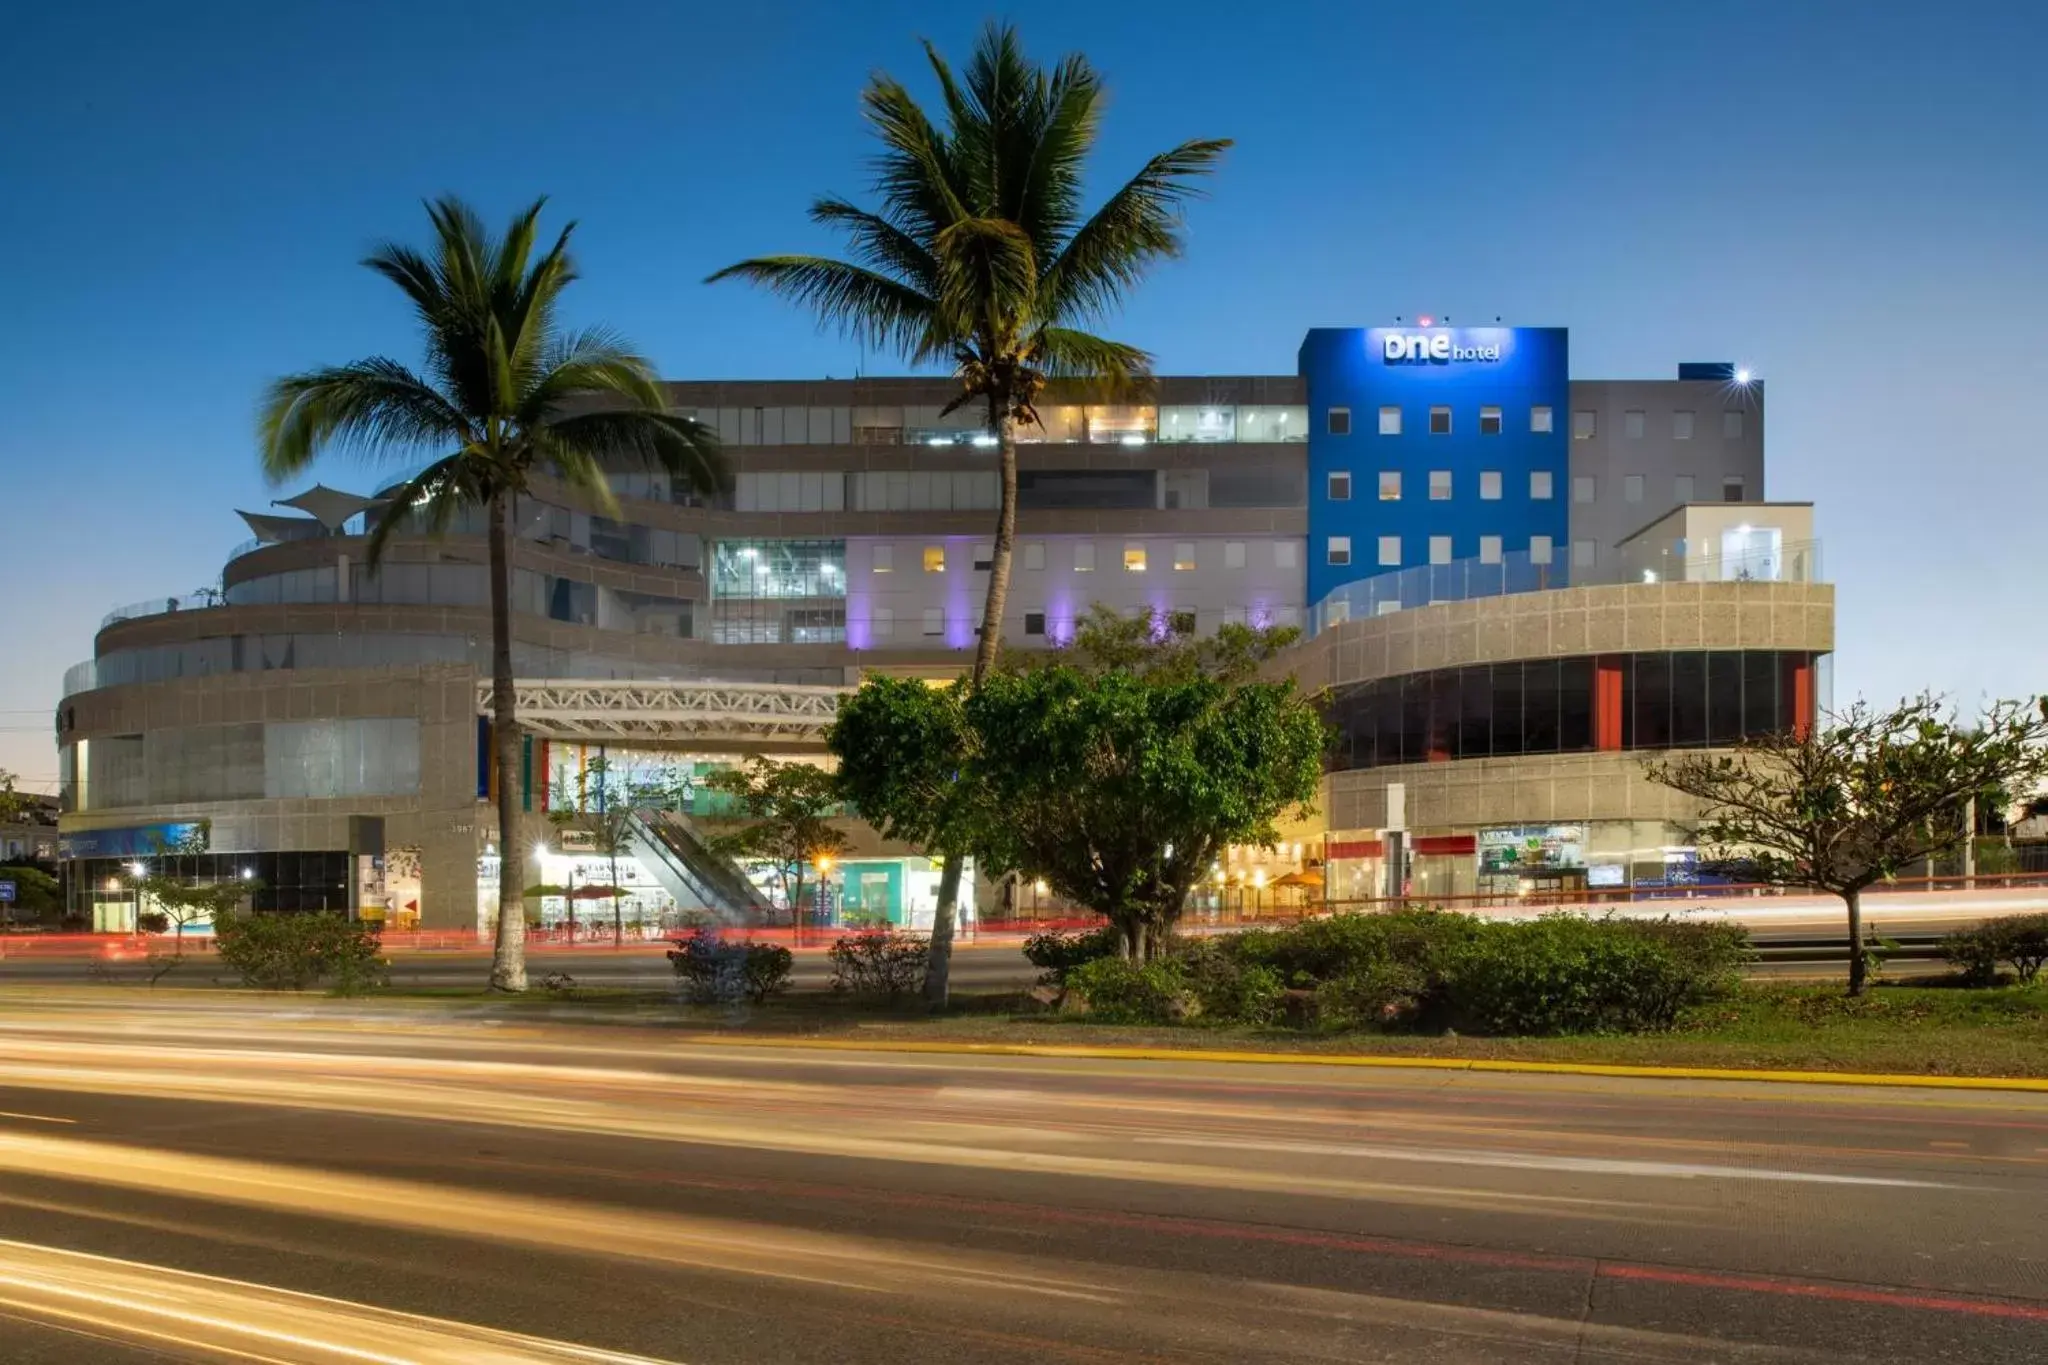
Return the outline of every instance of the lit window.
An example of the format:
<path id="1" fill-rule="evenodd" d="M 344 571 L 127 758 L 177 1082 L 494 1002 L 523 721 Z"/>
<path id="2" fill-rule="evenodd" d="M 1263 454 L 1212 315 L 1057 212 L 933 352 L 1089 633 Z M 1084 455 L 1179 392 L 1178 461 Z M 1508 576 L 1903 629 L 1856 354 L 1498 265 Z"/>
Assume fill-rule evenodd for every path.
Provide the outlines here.
<path id="1" fill-rule="evenodd" d="M 1091 540 L 1074 543 L 1074 571 L 1079 572 L 1093 572 L 1096 567 L 1096 546 Z"/>
<path id="2" fill-rule="evenodd" d="M 1643 502 L 1644 486 L 1644 477 L 1636 473 L 1624 476 L 1624 499 L 1626 503 L 1637 504 Z"/>
<path id="3" fill-rule="evenodd" d="M 1042 637 L 1045 633 L 1046 616 L 1044 612 L 1026 612 L 1024 618 L 1024 632 L 1027 637 Z"/>
<path id="4" fill-rule="evenodd" d="M 871 571 L 877 574 L 893 572 L 893 545 L 882 544 L 873 547 L 871 561 Z"/>
<path id="5" fill-rule="evenodd" d="M 1384 406 L 1379 409 L 1379 434 L 1386 436 L 1399 436 L 1402 431 L 1402 420 L 1401 409 L 1397 406 Z"/>
<path id="6" fill-rule="evenodd" d="M 1692 440 L 1694 435 L 1694 412 L 1687 410 L 1673 412 L 1673 439 L 1678 440 Z"/>
<path id="7" fill-rule="evenodd" d="M 1744 413 L 1740 410 L 1725 410 L 1723 416 L 1723 434 L 1725 439 L 1741 439 L 1744 434 Z"/>
<path id="8" fill-rule="evenodd" d="M 1479 478 L 1479 496 L 1481 500 L 1494 501 L 1500 500 L 1502 496 L 1502 474 L 1498 471 L 1481 471 Z"/>
<path id="9" fill-rule="evenodd" d="M 1497 565 L 1502 562 L 1502 537 L 1495 535 L 1482 535 L 1479 540 L 1479 559 L 1482 564 Z"/>
<path id="10" fill-rule="evenodd" d="M 1246 547 L 1244 542 L 1224 542 L 1224 564 L 1226 569 L 1243 569 L 1246 564 Z"/>
<path id="11" fill-rule="evenodd" d="M 1588 440 L 1594 438 L 1597 429 L 1596 414 L 1593 410 L 1574 410 L 1572 433 L 1574 440 Z"/>
<path id="12" fill-rule="evenodd" d="M 1334 566 L 1345 566 L 1351 564 L 1351 541 L 1349 536 L 1332 536 L 1327 539 L 1327 563 Z"/>
<path id="13" fill-rule="evenodd" d="M 1126 545 L 1123 551 L 1123 565 L 1128 572 L 1145 572 L 1147 564 L 1146 550 L 1143 545 Z"/>
<path id="14" fill-rule="evenodd" d="M 1435 501 L 1449 500 L 1452 496 L 1452 473 L 1447 470 L 1434 470 L 1429 472 L 1429 499 Z"/>
<path id="15" fill-rule="evenodd" d="M 1482 406 L 1480 410 L 1479 429 L 1481 435 L 1501 435 L 1503 425 L 1502 410 L 1499 406 Z"/>
<path id="16" fill-rule="evenodd" d="M 1723 502 L 1738 503 L 1745 500 L 1745 489 L 1744 480 L 1739 476 L 1726 476 L 1723 482 Z"/>
<path id="17" fill-rule="evenodd" d="M 1642 439 L 1645 434 L 1646 414 L 1640 410 L 1627 410 L 1624 414 L 1624 435 L 1630 439 Z"/>
<path id="18" fill-rule="evenodd" d="M 1345 436 L 1351 433 L 1351 414 L 1348 407 L 1332 407 L 1327 410 L 1327 429 L 1329 434 L 1335 436 Z"/>
<path id="19" fill-rule="evenodd" d="M 893 637 L 893 608 L 879 607 L 874 610 L 872 620 L 872 636 L 877 639 L 885 639 Z"/>
<path id="20" fill-rule="evenodd" d="M 1380 536 L 1378 540 L 1378 564 L 1382 567 L 1398 567 L 1402 561 L 1402 545 L 1400 536 Z"/>
<path id="21" fill-rule="evenodd" d="M 1693 475 L 1678 475 L 1675 480 L 1674 496 L 1677 503 L 1681 505 L 1691 503 L 1695 496 L 1695 480 Z"/>
<path id="22" fill-rule="evenodd" d="M 1549 565 L 1553 558 L 1553 543 L 1551 537 L 1544 535 L 1532 535 L 1528 549 L 1531 565 Z"/>
<path id="23" fill-rule="evenodd" d="M 981 544 L 975 547 L 973 565 L 974 571 L 988 571 L 992 568 L 993 552 L 993 545 Z"/>
<path id="24" fill-rule="evenodd" d="M 1552 408 L 1546 405 L 1537 405 L 1530 408 L 1530 432 L 1540 434 L 1548 434 L 1554 431 L 1554 420 Z"/>
<path id="25" fill-rule="evenodd" d="M 945 551 L 943 546 L 926 546 L 923 551 L 923 570 L 928 573 L 942 573 L 945 569 Z"/>
<path id="26" fill-rule="evenodd" d="M 1331 471 L 1327 477 L 1327 496 L 1330 501 L 1348 501 L 1351 497 L 1351 474 L 1347 471 Z"/>
<path id="27" fill-rule="evenodd" d="M 1590 504 L 1596 500 L 1596 481 L 1594 476 L 1583 475 L 1573 477 L 1573 501 L 1578 504 Z"/>
<path id="28" fill-rule="evenodd" d="M 1551 500 L 1554 495 L 1554 481 L 1552 471 L 1544 470 L 1531 471 L 1530 480 L 1530 496 L 1532 500 L 1544 501 Z"/>
<path id="29" fill-rule="evenodd" d="M 1434 565 L 1450 564 L 1452 556 L 1452 539 L 1448 534 L 1429 537 L 1429 562 Z"/>
<path id="30" fill-rule="evenodd" d="M 1173 567 L 1176 572 L 1193 571 L 1196 566 L 1195 546 L 1193 542 L 1177 542 L 1175 546 Z"/>
<path id="31" fill-rule="evenodd" d="M 1429 430 L 1431 435 L 1445 435 L 1452 433 L 1452 422 L 1451 409 L 1446 406 L 1433 406 L 1429 413 Z"/>
<path id="32" fill-rule="evenodd" d="M 1596 546 L 1593 540 L 1578 540 L 1573 543 L 1573 565 L 1580 568 L 1591 567 L 1596 563 Z"/>
<path id="33" fill-rule="evenodd" d="M 1275 567 L 1279 569 L 1294 569 L 1297 565 L 1297 542 L 1290 540 L 1274 541 L 1274 557 Z"/>
<path id="34" fill-rule="evenodd" d="M 1400 471 L 1380 471 L 1378 478 L 1379 500 L 1384 501 L 1400 501 L 1402 492 L 1402 477 Z"/>
<path id="35" fill-rule="evenodd" d="M 922 622 L 922 631 L 925 636 L 930 637 L 944 635 L 944 621 L 942 609 L 927 609 L 923 611 Z"/>
<path id="36" fill-rule="evenodd" d="M 1045 566 L 1045 548 L 1043 542 L 1027 542 L 1023 548 L 1023 562 L 1026 570 L 1035 571 L 1043 570 Z"/>

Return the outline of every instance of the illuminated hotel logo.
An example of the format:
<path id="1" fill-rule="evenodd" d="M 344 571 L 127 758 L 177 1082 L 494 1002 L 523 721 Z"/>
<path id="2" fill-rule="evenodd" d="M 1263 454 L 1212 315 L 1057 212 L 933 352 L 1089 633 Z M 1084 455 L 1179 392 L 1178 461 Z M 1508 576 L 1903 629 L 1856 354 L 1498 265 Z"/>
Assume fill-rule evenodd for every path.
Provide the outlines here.
<path id="1" fill-rule="evenodd" d="M 1387 331 L 1382 336 L 1383 362 L 1389 364 L 1444 364 L 1458 362 L 1496 363 L 1502 359 L 1503 348 L 1499 343 L 1467 346 L 1456 344 L 1450 331 Z"/>

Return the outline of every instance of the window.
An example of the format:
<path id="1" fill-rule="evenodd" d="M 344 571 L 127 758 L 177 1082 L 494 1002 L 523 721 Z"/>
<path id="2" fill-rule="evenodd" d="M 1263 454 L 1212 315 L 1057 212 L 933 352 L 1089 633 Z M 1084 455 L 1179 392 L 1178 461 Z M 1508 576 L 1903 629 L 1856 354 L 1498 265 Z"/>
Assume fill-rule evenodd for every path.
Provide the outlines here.
<path id="1" fill-rule="evenodd" d="M 1402 561 L 1402 551 L 1401 538 L 1397 536 L 1380 536 L 1378 540 L 1378 564 L 1382 567 L 1398 567 Z"/>
<path id="2" fill-rule="evenodd" d="M 1224 542 L 1224 565 L 1226 569 L 1243 569 L 1246 564 L 1246 547 L 1244 542 Z"/>
<path id="3" fill-rule="evenodd" d="M 1327 496 L 1330 501 L 1348 501 L 1351 497 L 1351 474 L 1347 471 L 1331 471 L 1327 477 Z"/>
<path id="4" fill-rule="evenodd" d="M 882 544 L 873 547 L 871 558 L 871 572 L 878 574 L 893 572 L 893 545 Z"/>
<path id="5" fill-rule="evenodd" d="M 1741 476 L 1725 476 L 1723 482 L 1723 502 L 1738 503 L 1745 500 L 1745 490 L 1744 481 Z"/>
<path id="6" fill-rule="evenodd" d="M 1384 406 L 1379 409 L 1379 434 L 1386 436 L 1399 436 L 1402 431 L 1402 412 L 1398 406 Z"/>
<path id="7" fill-rule="evenodd" d="M 1434 470 L 1429 472 L 1429 499 L 1435 501 L 1449 500 L 1452 496 L 1452 473 L 1447 470 Z"/>
<path id="8" fill-rule="evenodd" d="M 1629 439 L 1642 439 L 1645 434 L 1645 412 L 1641 410 L 1629 410 L 1624 412 L 1624 435 Z"/>
<path id="9" fill-rule="evenodd" d="M 993 546 L 988 544 L 977 544 L 974 549 L 973 567 L 975 571 L 988 571 L 992 568 L 993 552 Z"/>
<path id="10" fill-rule="evenodd" d="M 1694 412 L 1689 410 L 1682 410 L 1673 412 L 1673 440 L 1692 440 L 1694 433 Z"/>
<path id="11" fill-rule="evenodd" d="M 1596 563 L 1596 543 L 1591 540 L 1578 540 L 1573 542 L 1573 565 L 1580 568 L 1591 567 Z"/>
<path id="12" fill-rule="evenodd" d="M 893 637 L 893 608 L 879 607 L 874 610 L 872 618 L 872 636 L 876 639 L 887 639 Z"/>
<path id="13" fill-rule="evenodd" d="M 1274 566 L 1279 569 L 1294 569 L 1297 564 L 1297 542 L 1290 540 L 1274 542 Z"/>
<path id="14" fill-rule="evenodd" d="M 1194 542 L 1176 542 L 1174 549 L 1173 569 L 1177 572 L 1193 571 L 1196 566 L 1196 555 Z"/>
<path id="15" fill-rule="evenodd" d="M 1432 406 L 1429 412 L 1429 432 L 1433 435 L 1446 435 L 1452 433 L 1452 422 L 1451 409 L 1446 406 Z"/>
<path id="16" fill-rule="evenodd" d="M 1479 541 L 1479 559 L 1482 564 L 1497 565 L 1502 562 L 1503 540 L 1499 535 L 1482 535 Z"/>
<path id="17" fill-rule="evenodd" d="M 1502 409 L 1497 406 L 1482 406 L 1480 410 L 1479 429 L 1481 435 L 1499 435 L 1502 431 Z"/>
<path id="18" fill-rule="evenodd" d="M 1530 473 L 1530 499 L 1540 501 L 1548 501 L 1554 497 L 1554 479 L 1552 471 L 1544 470 L 1537 470 Z"/>
<path id="19" fill-rule="evenodd" d="M 1034 541 L 1025 544 L 1023 548 L 1023 560 L 1025 569 L 1029 571 L 1042 571 L 1045 566 L 1045 548 L 1043 543 Z"/>
<path id="20" fill-rule="evenodd" d="M 1624 476 L 1624 502 L 1632 504 L 1639 504 L 1643 501 L 1644 487 L 1644 476 L 1637 474 L 1632 474 Z"/>
<path id="21" fill-rule="evenodd" d="M 1535 535 L 1530 538 L 1529 551 L 1531 565 L 1550 565 L 1553 560 L 1553 545 L 1551 537 L 1544 535 Z"/>
<path id="22" fill-rule="evenodd" d="M 1400 471 L 1382 470 L 1378 476 L 1379 500 L 1384 501 L 1400 501 L 1402 478 Z"/>
<path id="23" fill-rule="evenodd" d="M 1723 436 L 1727 439 L 1741 439 L 1744 434 L 1744 414 L 1740 409 L 1723 411 Z"/>
<path id="24" fill-rule="evenodd" d="M 1351 541 L 1349 536 L 1332 536 L 1327 539 L 1327 563 L 1334 566 L 1345 566 L 1351 564 Z"/>
<path id="25" fill-rule="evenodd" d="M 1479 496 L 1482 501 L 1499 501 L 1502 496 L 1502 474 L 1498 471 L 1481 471 L 1479 478 Z"/>
<path id="26" fill-rule="evenodd" d="M 1042 612 L 1026 612 L 1024 618 L 1024 634 L 1028 637 L 1043 637 L 1045 633 L 1046 615 Z"/>
<path id="27" fill-rule="evenodd" d="M 1141 545 L 1127 544 L 1123 551 L 1123 566 L 1129 572 L 1145 572 L 1147 565 L 1147 556 L 1145 547 Z"/>
<path id="28" fill-rule="evenodd" d="M 1674 494 L 1676 502 L 1681 505 L 1687 504 L 1693 501 L 1695 496 L 1695 481 L 1693 475 L 1680 475 L 1675 478 Z"/>
<path id="29" fill-rule="evenodd" d="M 1199 627 L 1197 613 L 1193 608 L 1179 607 L 1166 614 L 1167 628 L 1172 635 L 1184 637 L 1194 635 Z"/>
<path id="30" fill-rule="evenodd" d="M 945 569 L 945 550 L 943 546 L 926 546 L 923 550 L 922 560 L 924 571 L 928 573 L 942 573 Z"/>
<path id="31" fill-rule="evenodd" d="M 1451 562 L 1452 552 L 1452 537 L 1445 535 L 1438 535 L 1429 537 L 1429 562 L 1434 565 L 1447 564 Z"/>
<path id="32" fill-rule="evenodd" d="M 1595 437 L 1597 430 L 1596 413 L 1592 410 L 1577 410 L 1573 411 L 1572 434 L 1574 440 L 1589 440 Z"/>
<path id="33" fill-rule="evenodd" d="M 944 621 L 942 609 L 933 608 L 924 610 L 922 616 L 922 634 L 927 637 L 941 636 L 944 632 Z"/>
<path id="34" fill-rule="evenodd" d="M 1554 431 L 1554 420 L 1552 407 L 1545 405 L 1537 405 L 1530 408 L 1530 432 L 1537 434 L 1548 434 Z"/>
<path id="35" fill-rule="evenodd" d="M 1578 504 L 1590 504 L 1596 500 L 1596 481 L 1594 476 L 1583 475 L 1573 477 L 1573 501 Z"/>
<path id="36" fill-rule="evenodd" d="M 1094 571 L 1096 567 L 1096 545 L 1090 541 L 1081 541 L 1074 544 L 1074 569 L 1077 573 Z"/>
<path id="37" fill-rule="evenodd" d="M 1348 436 L 1351 432 L 1351 414 L 1348 407 L 1332 407 L 1327 410 L 1327 429 L 1329 434 L 1335 436 Z"/>

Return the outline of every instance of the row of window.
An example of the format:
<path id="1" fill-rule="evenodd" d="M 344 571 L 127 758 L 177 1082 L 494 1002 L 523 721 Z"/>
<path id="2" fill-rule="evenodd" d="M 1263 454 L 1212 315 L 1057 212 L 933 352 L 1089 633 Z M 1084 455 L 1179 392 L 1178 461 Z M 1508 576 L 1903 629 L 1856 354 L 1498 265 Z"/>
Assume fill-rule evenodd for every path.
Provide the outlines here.
<path id="1" fill-rule="evenodd" d="M 1454 435 L 1453 407 L 1435 404 L 1427 409 L 1427 432 L 1432 435 Z M 1403 408 L 1394 404 L 1378 408 L 1378 435 L 1399 437 L 1404 431 Z M 1598 434 L 1598 410 L 1573 410 L 1572 435 L 1574 440 L 1591 440 Z M 1503 407 L 1483 404 L 1478 411 L 1478 434 L 1501 435 L 1505 424 Z M 1353 429 L 1351 409 L 1335 405 L 1326 410 L 1326 429 L 1331 436 L 1349 436 Z M 1535 405 L 1528 410 L 1528 431 L 1534 435 L 1554 432 L 1554 411 L 1549 405 Z M 1722 434 L 1725 439 L 1740 440 L 1746 431 L 1745 412 L 1741 409 L 1727 409 L 1722 412 Z M 1693 440 L 1696 427 L 1695 411 L 1673 411 L 1671 433 L 1674 440 Z M 1647 413 L 1641 410 L 1626 410 L 1623 415 L 1623 434 L 1630 439 L 1641 439 L 1646 435 Z"/>
<path id="2" fill-rule="evenodd" d="M 257 799 L 326 798 L 413 794 L 419 790 L 419 721 L 411 717 L 290 722 L 249 723 L 171 728 L 77 741 L 68 764 L 60 764 L 66 810 L 85 810 L 192 802 Z"/>
<path id="3" fill-rule="evenodd" d="M 1091 540 L 1071 541 L 1071 569 L 1080 574 L 1098 569 L 1097 544 Z M 1018 547 L 1017 562 L 1027 572 L 1047 569 L 1047 543 L 1032 540 Z M 1128 542 L 1122 548 L 1121 567 L 1128 572 L 1147 572 L 1152 558 L 1148 545 Z M 1173 572 L 1188 572 L 1198 568 L 1197 541 L 1174 542 L 1170 562 Z M 920 563 L 924 573 L 945 573 L 949 564 L 946 545 L 928 545 L 921 548 Z M 1290 540 L 1270 541 L 1274 569 L 1294 569 L 1299 565 L 1296 543 Z M 880 543 L 871 548 L 870 573 L 885 574 L 896 572 L 895 546 Z M 1222 541 L 1222 568 L 1246 569 L 1250 542 Z M 993 545 L 975 545 L 970 562 L 974 571 L 988 571 L 992 566 Z"/>
<path id="4" fill-rule="evenodd" d="M 1592 750 L 1596 745 L 1596 660 L 1583 657 L 1468 666 L 1369 682 L 1334 690 L 1324 708 L 1337 736 L 1328 762 L 1336 771 L 1407 763 Z M 1809 654 L 1779 651 L 1670 651 L 1619 656 L 1608 666 L 1619 673 L 1618 715 L 1610 714 L 1607 744 L 1630 750 L 1724 744 L 1782 731 L 1810 720 L 1813 701 Z"/>
<path id="5" fill-rule="evenodd" d="M 1397 535 L 1377 536 L 1375 563 L 1380 567 L 1398 568 L 1404 565 L 1404 537 Z M 1333 535 L 1325 539 L 1326 563 L 1333 566 L 1347 566 L 1353 563 L 1353 542 L 1351 536 Z M 1528 562 L 1539 567 L 1554 563 L 1556 544 L 1549 535 L 1531 535 L 1527 548 Z M 1454 562 L 1453 537 L 1449 535 L 1427 536 L 1427 564 L 1444 565 Z M 1505 549 L 1503 536 L 1482 535 L 1477 538 L 1477 558 L 1479 563 L 1489 565 L 1502 564 Z M 1571 543 L 1573 567 L 1592 567 L 1597 563 L 1598 545 L 1593 539 L 1580 539 Z"/>
<path id="6" fill-rule="evenodd" d="M 1353 474 L 1347 470 L 1332 470 L 1326 476 L 1326 496 L 1332 502 L 1350 501 L 1353 495 Z M 1452 470 L 1430 470 L 1427 476 L 1428 500 L 1447 501 L 1453 498 L 1454 478 Z M 1403 476 L 1400 470 L 1383 470 L 1378 472 L 1378 499 L 1384 502 L 1401 501 L 1403 496 Z M 1529 474 L 1528 495 L 1532 501 L 1548 501 L 1554 497 L 1554 477 L 1550 470 L 1534 470 Z M 1481 501 L 1499 501 L 1503 495 L 1503 474 L 1499 471 L 1483 470 L 1478 472 L 1478 496 Z M 1597 475 L 1573 476 L 1573 502 L 1587 505 L 1597 500 Z M 1645 476 L 1631 473 L 1622 478 L 1623 500 L 1628 503 L 1644 502 Z M 1674 501 L 1681 505 L 1695 501 L 1697 492 L 1695 476 L 1688 474 L 1674 478 Z M 1722 501 L 1742 502 L 1746 495 L 1745 479 L 1739 475 L 1726 475 L 1722 481 Z"/>
<path id="7" fill-rule="evenodd" d="M 905 445 L 994 447 L 996 439 L 985 427 L 985 415 L 971 405 L 947 413 L 938 405 L 896 405 L 819 407 L 791 406 L 720 407 L 684 412 L 716 430 L 723 444 L 735 446 Z M 1198 405 L 1104 404 L 1044 404 L 1037 406 L 1038 423 L 1018 426 L 1015 438 L 1021 443 L 1145 444 L 1150 442 L 1257 443 L 1299 442 L 1307 438 L 1307 408 L 1299 404 L 1202 404 Z"/>

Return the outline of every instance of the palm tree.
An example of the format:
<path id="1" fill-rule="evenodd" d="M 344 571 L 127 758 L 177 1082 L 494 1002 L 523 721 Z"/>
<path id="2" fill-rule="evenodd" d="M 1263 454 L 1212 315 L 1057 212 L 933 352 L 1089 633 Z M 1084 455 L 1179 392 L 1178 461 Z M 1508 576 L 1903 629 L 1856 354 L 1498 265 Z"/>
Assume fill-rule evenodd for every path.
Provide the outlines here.
<path id="1" fill-rule="evenodd" d="M 280 378 L 266 390 L 258 426 L 264 472 L 274 483 L 299 473 L 328 447 L 379 460 L 432 456 L 432 463 L 402 485 L 372 531 L 366 558 L 376 564 L 390 535 L 416 518 L 438 536 L 464 508 L 483 508 L 488 526 L 492 630 L 493 721 L 499 771 L 500 904 L 490 985 L 505 992 L 525 990 L 525 923 L 516 853 L 519 745 L 511 655 L 510 550 L 517 501 L 537 472 L 559 479 L 608 511 L 617 511 L 604 470 L 624 466 L 665 470 L 698 490 L 715 490 L 730 481 L 714 435 L 696 422 L 663 411 L 663 397 L 651 366 L 607 329 L 563 330 L 557 315 L 562 292 L 578 275 L 567 250 L 573 222 L 538 260 L 533 259 L 541 199 L 515 217 L 502 238 L 492 238 L 474 210 L 451 196 L 427 205 L 435 240 L 428 254 L 393 242 L 378 247 L 363 263 L 406 293 L 424 333 L 425 373 L 383 356 Z"/>
<path id="2" fill-rule="evenodd" d="M 985 29 L 961 81 L 929 42 L 924 49 L 942 93 L 944 126 L 927 116 L 903 85 L 886 75 L 875 76 L 862 96 L 867 119 L 884 148 L 877 162 L 878 211 L 830 196 L 813 203 L 810 218 L 847 236 L 852 260 L 789 254 L 744 260 L 709 277 L 746 279 L 811 308 L 824 323 L 879 349 L 893 349 L 913 365 L 950 363 L 960 389 L 946 411 L 982 403 L 997 444 L 1000 473 L 999 515 L 971 685 L 978 686 L 997 659 L 1009 582 L 1016 511 L 1016 427 L 1037 425 L 1036 398 L 1049 380 L 1079 381 L 1106 396 L 1128 396 L 1150 377 L 1148 353 L 1081 329 L 1115 309 L 1152 264 L 1183 250 L 1181 207 L 1230 144 L 1225 140 L 1194 140 L 1157 155 L 1090 215 L 1083 217 L 1082 172 L 1096 141 L 1105 92 L 1101 78 L 1082 56 L 1070 55 L 1048 71 L 1027 61 L 1013 27 L 992 23 Z M 944 1004 L 960 863 L 949 854 L 942 877 L 925 998 Z"/>

